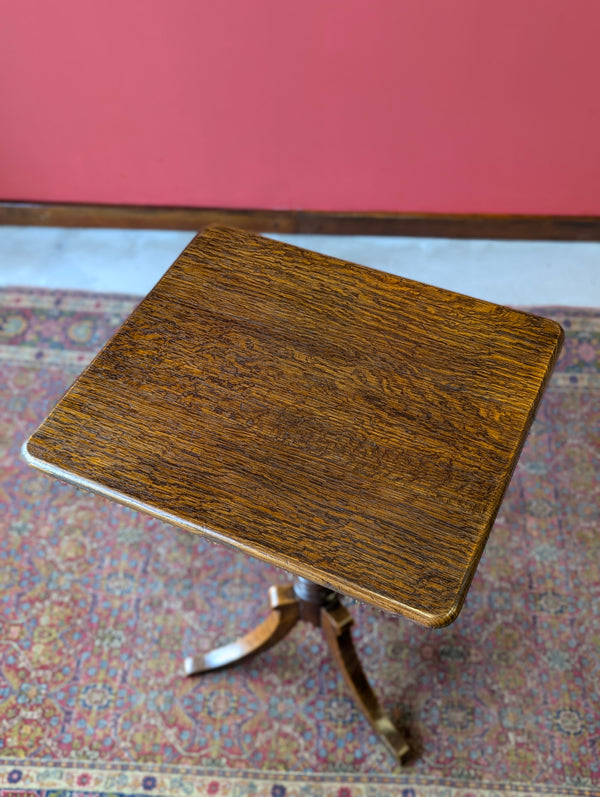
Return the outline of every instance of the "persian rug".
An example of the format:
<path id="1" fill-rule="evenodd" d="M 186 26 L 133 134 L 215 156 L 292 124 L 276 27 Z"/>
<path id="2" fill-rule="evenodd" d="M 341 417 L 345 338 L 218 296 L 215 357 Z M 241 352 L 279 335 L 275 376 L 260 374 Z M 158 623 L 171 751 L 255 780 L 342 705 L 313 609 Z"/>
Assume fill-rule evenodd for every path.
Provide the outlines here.
<path id="1" fill-rule="evenodd" d="M 355 642 L 369 677 L 395 721 L 408 729 L 415 752 L 405 768 L 398 768 L 354 706 L 317 630 L 303 623 L 273 649 L 236 668 L 190 679 L 183 676 L 182 657 L 248 630 L 267 609 L 267 586 L 289 581 L 285 574 L 234 551 L 46 477 L 28 467 L 20 457 L 20 446 L 76 376 L 136 305 L 136 297 L 7 288 L 0 292 L 0 786 L 1 795 L 225 795 L 345 797 L 490 797 L 494 795 L 600 795 L 600 488 L 600 310 L 537 308 L 564 325 L 567 342 L 538 414 L 460 618 L 446 629 L 428 629 L 356 602 L 346 601 L 355 618 Z"/>

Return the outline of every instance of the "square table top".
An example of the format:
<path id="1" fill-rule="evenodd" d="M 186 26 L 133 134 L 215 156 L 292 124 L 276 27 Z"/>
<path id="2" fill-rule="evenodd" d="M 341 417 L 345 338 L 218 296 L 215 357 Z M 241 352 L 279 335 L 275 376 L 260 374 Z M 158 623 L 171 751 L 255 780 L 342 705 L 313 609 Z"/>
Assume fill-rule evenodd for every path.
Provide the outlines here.
<path id="1" fill-rule="evenodd" d="M 25 457 L 36 467 L 197 533 L 202 533 L 327 587 L 432 626 L 446 625 L 458 615 L 562 341 L 562 330 L 556 322 L 238 231 L 213 227 L 197 236 L 75 383 L 24 447 Z"/>

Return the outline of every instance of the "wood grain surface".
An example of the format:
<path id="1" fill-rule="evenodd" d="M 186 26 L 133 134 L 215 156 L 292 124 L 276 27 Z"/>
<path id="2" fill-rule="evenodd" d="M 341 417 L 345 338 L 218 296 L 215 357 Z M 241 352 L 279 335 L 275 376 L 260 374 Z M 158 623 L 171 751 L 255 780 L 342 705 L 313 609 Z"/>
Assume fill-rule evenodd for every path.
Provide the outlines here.
<path id="1" fill-rule="evenodd" d="M 0 203 L 0 224 L 69 227 L 86 227 L 189 230 L 197 231 L 218 223 L 251 231 L 302 234 L 405 236 L 479 239 L 600 241 L 600 216 L 588 216 L 412 213 L 290 210 L 202 207 L 114 205 L 108 204 L 12 202 L 4 201 Z"/>
<path id="2" fill-rule="evenodd" d="M 446 625 L 458 615 L 562 340 L 562 329 L 552 321 L 226 228 L 210 228 L 192 242 L 27 443 L 27 458 L 38 467 L 195 531 L 205 533 L 310 580 L 432 626 Z"/>

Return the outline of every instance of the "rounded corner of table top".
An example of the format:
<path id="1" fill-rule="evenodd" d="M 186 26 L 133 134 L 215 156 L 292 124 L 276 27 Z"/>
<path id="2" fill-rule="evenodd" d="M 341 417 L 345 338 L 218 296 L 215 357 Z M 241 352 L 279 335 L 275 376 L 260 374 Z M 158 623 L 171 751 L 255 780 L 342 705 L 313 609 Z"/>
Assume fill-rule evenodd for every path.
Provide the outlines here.
<path id="1" fill-rule="evenodd" d="M 38 467 L 39 460 L 33 455 L 31 453 L 29 449 L 32 439 L 34 435 L 32 434 L 22 442 L 20 449 L 20 453 L 23 460 L 34 467 Z"/>
<path id="2" fill-rule="evenodd" d="M 447 627 L 456 621 L 462 610 L 468 590 L 462 583 L 459 592 L 452 592 L 449 590 L 447 596 L 438 596 L 439 598 L 435 605 L 431 604 L 430 606 L 419 611 L 415 611 L 412 607 L 404 607 L 396 609 L 396 613 L 401 614 L 415 621 L 420 625 L 437 629 Z"/>
<path id="3" fill-rule="evenodd" d="M 555 342 L 557 351 L 560 351 L 564 342 L 565 334 L 564 328 L 562 326 L 557 320 L 550 318 L 545 315 L 540 315 L 536 313 L 531 313 L 527 312 L 527 314 L 535 317 L 540 320 L 550 336 Z"/>
<path id="4" fill-rule="evenodd" d="M 40 456 L 40 452 L 35 450 L 37 442 L 36 438 L 37 432 L 33 432 L 28 438 L 24 440 L 21 446 L 20 453 L 23 460 L 29 465 L 39 470 L 52 475 L 53 471 L 52 465 Z"/>
<path id="5" fill-rule="evenodd" d="M 427 618 L 420 621 L 423 624 L 429 627 L 436 628 L 443 628 L 452 624 L 458 617 L 461 611 L 464 599 L 458 599 L 450 604 L 448 608 L 438 610 L 438 611 L 427 616 Z"/>

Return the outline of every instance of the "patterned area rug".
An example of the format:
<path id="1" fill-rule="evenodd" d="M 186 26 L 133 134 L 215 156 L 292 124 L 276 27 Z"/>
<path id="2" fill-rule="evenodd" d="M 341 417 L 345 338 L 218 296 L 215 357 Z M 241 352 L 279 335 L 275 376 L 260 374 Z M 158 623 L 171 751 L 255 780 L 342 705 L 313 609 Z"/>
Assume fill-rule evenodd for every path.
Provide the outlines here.
<path id="1" fill-rule="evenodd" d="M 538 308 L 564 325 L 568 339 L 459 620 L 446 629 L 430 630 L 351 601 L 357 648 L 373 684 L 394 719 L 409 730 L 416 753 L 405 769 L 397 768 L 353 704 L 316 630 L 302 623 L 274 649 L 237 668 L 190 680 L 182 676 L 182 657 L 248 630 L 267 608 L 267 586 L 288 581 L 285 574 L 228 549 L 50 479 L 25 466 L 19 455 L 21 444 L 89 360 L 135 306 L 135 297 L 9 289 L 0 291 L 0 789 L 3 794 L 101 794 L 317 796 L 488 797 L 495 794 L 600 795 L 600 567 L 598 526 L 600 453 L 600 311 Z"/>

